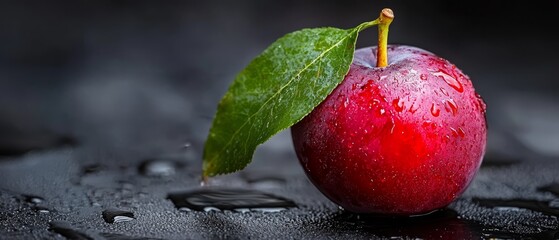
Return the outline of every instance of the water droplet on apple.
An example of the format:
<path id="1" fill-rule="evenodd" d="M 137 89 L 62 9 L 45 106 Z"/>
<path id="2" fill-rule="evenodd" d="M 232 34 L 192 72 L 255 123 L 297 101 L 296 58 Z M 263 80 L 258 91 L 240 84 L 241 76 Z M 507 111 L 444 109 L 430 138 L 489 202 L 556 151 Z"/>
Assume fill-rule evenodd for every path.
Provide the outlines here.
<path id="1" fill-rule="evenodd" d="M 430 110 L 432 115 L 436 117 L 438 117 L 440 114 L 440 110 L 438 106 L 434 103 L 433 103 Z"/>
<path id="2" fill-rule="evenodd" d="M 425 121 L 422 125 L 425 128 L 431 127 L 434 131 L 437 127 L 437 124 L 430 120 Z"/>
<path id="3" fill-rule="evenodd" d="M 417 105 L 415 100 L 412 104 L 412 105 L 409 110 L 411 113 L 415 113 L 418 109 L 419 107 L 418 103 Z"/>
<path id="4" fill-rule="evenodd" d="M 441 71 L 439 72 L 433 73 L 433 75 L 439 77 L 445 81 L 446 83 L 457 91 L 459 92 L 463 92 L 464 90 L 464 89 L 461 83 L 456 79 L 448 74 L 445 73 Z"/>
<path id="5" fill-rule="evenodd" d="M 454 116 L 455 114 L 456 116 L 457 111 L 458 113 L 458 109 L 457 104 L 452 100 L 454 99 L 448 99 L 447 101 L 446 99 L 446 104 L 449 108 Z"/>
<path id="6" fill-rule="evenodd" d="M 465 137 L 465 133 L 463 129 L 460 127 L 458 129 L 458 135 L 463 138 Z"/>
<path id="7" fill-rule="evenodd" d="M 343 103 L 343 106 L 347 108 L 348 104 L 349 106 L 349 101 L 350 101 L 348 97 L 346 97 Z"/>
<path id="8" fill-rule="evenodd" d="M 448 92 L 443 88 L 441 86 L 440 90 L 445 96 L 449 96 Z"/>
<path id="9" fill-rule="evenodd" d="M 477 93 L 475 95 L 478 101 L 479 106 L 481 110 L 481 112 L 485 114 L 486 112 L 486 105 L 482 97 L 482 96 Z"/>
<path id="10" fill-rule="evenodd" d="M 404 107 L 404 103 L 403 100 L 398 97 L 399 98 L 394 99 L 392 103 L 394 107 L 394 109 L 398 112 L 399 112 L 403 111 Z"/>
<path id="11" fill-rule="evenodd" d="M 456 137 L 458 136 L 458 132 L 455 128 L 451 127 L 450 128 L 450 129 L 452 133 L 453 136 Z"/>
<path id="12" fill-rule="evenodd" d="M 427 76 L 424 74 L 420 74 L 420 79 L 423 80 L 427 80 Z"/>
<path id="13" fill-rule="evenodd" d="M 379 113 L 380 115 L 384 115 L 385 113 L 385 109 L 381 108 L 380 110 L 379 108 Z"/>

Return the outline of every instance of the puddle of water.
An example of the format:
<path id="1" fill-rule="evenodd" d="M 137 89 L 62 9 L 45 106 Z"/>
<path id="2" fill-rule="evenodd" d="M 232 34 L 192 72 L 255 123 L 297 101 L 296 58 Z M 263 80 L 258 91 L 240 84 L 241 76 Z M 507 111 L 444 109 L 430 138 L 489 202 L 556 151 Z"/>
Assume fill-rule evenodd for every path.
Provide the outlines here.
<path id="1" fill-rule="evenodd" d="M 338 220 L 345 223 L 352 224 L 375 235 L 392 239 L 406 239 L 410 238 L 431 239 L 475 239 L 481 237 L 481 228 L 476 224 L 472 224 L 459 218 L 456 212 L 446 209 L 424 215 L 411 217 L 392 217 L 380 215 L 367 215 L 344 212 L 336 218 Z"/>
<path id="2" fill-rule="evenodd" d="M 134 220 L 134 213 L 130 211 L 123 210 L 117 209 L 107 209 L 102 212 L 102 216 L 106 223 L 114 223 L 125 222 L 129 221 Z"/>
<path id="3" fill-rule="evenodd" d="M 172 193 L 167 196 L 175 205 L 179 209 L 183 211 L 206 211 L 204 212 L 229 210 L 239 212 L 253 211 L 266 212 L 279 212 L 291 208 L 297 207 L 293 201 L 281 197 L 255 190 L 230 188 L 203 187 L 201 188 L 185 192 Z"/>
<path id="4" fill-rule="evenodd" d="M 547 240 L 558 239 L 559 235 L 559 230 L 548 230 L 537 233 L 526 233 L 522 234 L 504 231 L 494 227 L 489 226 L 485 226 L 478 222 L 462 219 L 455 211 L 448 209 L 444 209 L 424 215 L 409 217 L 393 217 L 378 215 L 367 215 L 344 212 L 336 216 L 335 220 L 342 223 L 349 225 L 353 228 L 359 228 L 378 236 L 385 237 L 391 239 L 460 239 L 538 239 Z"/>

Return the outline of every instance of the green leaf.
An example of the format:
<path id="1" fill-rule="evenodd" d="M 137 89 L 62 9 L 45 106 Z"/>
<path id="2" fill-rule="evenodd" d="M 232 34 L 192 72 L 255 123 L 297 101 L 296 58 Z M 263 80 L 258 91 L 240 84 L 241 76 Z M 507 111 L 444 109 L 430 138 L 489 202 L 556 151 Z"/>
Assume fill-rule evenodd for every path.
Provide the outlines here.
<path id="1" fill-rule="evenodd" d="M 263 143 L 277 133 L 295 124 L 312 111 L 318 104 L 324 100 L 343 79 L 349 70 L 355 48 L 355 43 L 359 32 L 364 29 L 377 24 L 376 20 L 364 23 L 352 29 L 323 28 L 305 29 L 288 34 L 276 41 L 257 57 L 242 71 L 237 76 L 227 92 L 220 102 L 204 148 L 203 175 L 210 176 L 234 172 L 242 169 L 248 165 L 257 146 Z"/>

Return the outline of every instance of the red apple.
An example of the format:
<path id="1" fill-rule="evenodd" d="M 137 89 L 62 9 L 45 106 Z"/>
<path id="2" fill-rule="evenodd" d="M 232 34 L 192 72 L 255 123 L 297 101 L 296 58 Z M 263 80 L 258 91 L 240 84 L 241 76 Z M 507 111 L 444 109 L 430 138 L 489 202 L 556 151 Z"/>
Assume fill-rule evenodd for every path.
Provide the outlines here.
<path id="1" fill-rule="evenodd" d="M 389 46 L 387 55 L 391 57 L 386 67 L 376 67 L 376 47 L 360 49 L 355 52 L 354 60 L 343 82 L 316 108 L 300 122 L 292 127 L 292 136 L 297 155 L 309 178 L 327 197 L 347 210 L 362 213 L 380 213 L 406 215 L 424 213 L 444 207 L 457 198 L 468 186 L 479 167 L 485 150 L 486 138 L 485 104 L 475 91 L 469 78 L 451 63 L 424 50 L 408 46 Z"/>
<path id="2" fill-rule="evenodd" d="M 315 186 L 330 199 L 345 209 L 353 212 L 404 215 L 422 214 L 444 207 L 453 201 L 466 189 L 479 167 L 485 151 L 487 128 L 485 117 L 485 103 L 475 91 L 470 79 L 450 62 L 422 49 L 408 46 L 384 46 L 389 59 L 384 66 L 377 67 L 377 46 L 357 50 L 349 71 L 342 83 L 316 108 L 301 121 L 292 127 L 292 138 L 297 155 L 307 175 Z"/>

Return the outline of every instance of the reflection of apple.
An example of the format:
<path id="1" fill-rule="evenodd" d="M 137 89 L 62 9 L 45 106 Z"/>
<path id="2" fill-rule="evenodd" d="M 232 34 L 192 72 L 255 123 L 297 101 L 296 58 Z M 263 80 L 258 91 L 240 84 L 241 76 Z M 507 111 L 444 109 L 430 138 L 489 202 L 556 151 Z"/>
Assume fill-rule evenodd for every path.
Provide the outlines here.
<path id="1" fill-rule="evenodd" d="M 386 66 L 377 66 L 377 47 L 366 48 L 357 50 L 349 71 L 342 83 L 316 108 L 300 122 L 292 127 L 293 140 L 297 155 L 310 180 L 330 199 L 349 211 L 364 213 L 381 213 L 402 215 L 421 214 L 446 206 L 464 191 L 474 176 L 482 160 L 486 143 L 485 104 L 475 91 L 469 78 L 451 63 L 424 50 L 408 46 L 387 46 L 388 61 Z M 382 48 L 378 56 L 381 63 Z"/>
<path id="2" fill-rule="evenodd" d="M 458 214 L 454 211 L 449 209 L 443 209 L 430 214 L 411 217 L 396 217 L 380 215 L 358 214 L 343 212 L 335 217 L 335 221 L 339 222 L 341 226 L 357 226 L 364 231 L 383 238 L 398 239 L 481 239 L 481 226 L 477 223 L 459 218 Z"/>

